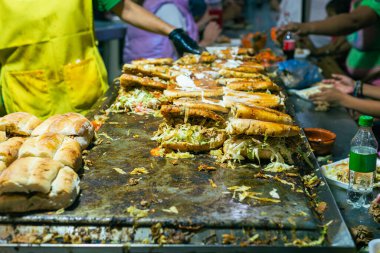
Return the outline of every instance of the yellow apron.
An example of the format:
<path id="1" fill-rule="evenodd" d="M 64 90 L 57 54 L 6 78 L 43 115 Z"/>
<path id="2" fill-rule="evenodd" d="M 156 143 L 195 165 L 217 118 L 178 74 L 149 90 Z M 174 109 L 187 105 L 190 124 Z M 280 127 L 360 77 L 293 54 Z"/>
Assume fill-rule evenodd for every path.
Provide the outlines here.
<path id="1" fill-rule="evenodd" d="M 19 111 L 26 111 L 42 118 L 59 113 L 73 111 L 85 114 L 97 100 L 108 88 L 106 70 L 95 44 L 92 10 L 92 0 L 0 0 L 0 84 L 4 109 L 9 113 Z"/>

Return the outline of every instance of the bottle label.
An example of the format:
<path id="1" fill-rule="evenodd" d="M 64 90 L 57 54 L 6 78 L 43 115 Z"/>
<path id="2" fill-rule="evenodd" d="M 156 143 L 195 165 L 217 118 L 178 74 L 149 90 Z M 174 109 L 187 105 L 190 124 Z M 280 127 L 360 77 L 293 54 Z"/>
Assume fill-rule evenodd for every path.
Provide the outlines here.
<path id="1" fill-rule="evenodd" d="M 370 154 L 359 154 L 352 151 L 350 152 L 349 163 L 349 169 L 356 172 L 372 172 L 376 170 L 376 161 L 377 157 L 376 153 Z"/>
<path id="2" fill-rule="evenodd" d="M 295 50 L 296 43 L 295 40 L 284 40 L 283 43 L 283 50 L 287 51 L 294 50 Z"/>

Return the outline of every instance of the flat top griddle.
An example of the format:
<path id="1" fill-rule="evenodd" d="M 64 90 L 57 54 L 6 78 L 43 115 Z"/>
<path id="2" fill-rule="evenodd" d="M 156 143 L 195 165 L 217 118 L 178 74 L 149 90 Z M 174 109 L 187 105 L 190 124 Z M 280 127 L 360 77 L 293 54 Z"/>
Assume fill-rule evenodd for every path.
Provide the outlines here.
<path id="1" fill-rule="evenodd" d="M 352 249 L 354 246 L 347 228 L 339 212 L 329 189 L 320 172 L 316 169 L 316 174 L 323 181 L 316 191 L 318 199 L 327 203 L 328 207 L 322 217 L 317 216 L 310 205 L 310 198 L 303 192 L 292 191 L 290 186 L 271 179 L 254 178 L 260 169 L 248 164 L 236 164 L 235 170 L 223 164 L 219 163 L 208 154 L 196 154 L 195 158 L 172 160 L 174 159 L 150 156 L 150 150 L 158 145 L 150 139 L 163 119 L 150 116 L 142 116 L 124 113 L 125 114 L 110 114 L 108 119 L 98 132 L 99 138 L 104 139 L 101 143 L 91 148 L 86 158 L 90 162 L 87 169 L 82 171 L 81 182 L 81 194 L 76 203 L 62 213 L 50 212 L 43 213 L 39 212 L 25 215 L 0 215 L 0 222 L 6 230 L 0 228 L 1 236 L 13 226 L 19 229 L 24 226 L 49 227 L 53 226 L 70 227 L 80 226 L 105 227 L 109 226 L 149 228 L 159 223 L 164 227 L 199 226 L 203 231 L 191 240 L 192 245 L 203 245 L 205 232 L 229 229 L 239 231 L 243 228 L 252 228 L 258 231 L 271 232 L 270 236 L 279 235 L 284 231 L 293 231 L 297 238 L 309 238 L 315 240 L 321 235 L 322 225 L 332 221 L 322 247 Z M 269 192 L 276 188 L 282 203 L 274 203 L 245 201 L 241 202 L 232 198 L 232 194 L 226 194 L 228 186 L 251 186 L 250 191 L 261 192 L 261 197 L 271 198 Z M 148 216 L 137 220 L 128 214 L 127 208 L 134 205 L 141 209 L 141 201 L 148 201 L 150 211 Z M 304 189 L 300 177 L 284 177 L 285 180 L 295 183 L 297 189 Z M 150 174 L 134 175 L 128 174 L 136 167 L 145 167 Z M 197 170 L 200 164 L 216 167 L 216 171 L 208 172 Z M 300 160 L 296 162 L 302 172 L 311 170 Z M 163 209 L 168 209 L 174 205 L 178 210 L 178 214 L 164 212 Z M 139 179 L 139 183 L 132 186 L 128 184 L 131 177 Z M 313 166 L 318 167 L 315 157 L 311 155 Z M 212 187 L 209 181 L 211 178 L 218 187 Z M 117 173 L 118 169 L 124 170 L 125 174 Z M 278 242 L 273 243 L 277 245 L 282 245 Z"/>

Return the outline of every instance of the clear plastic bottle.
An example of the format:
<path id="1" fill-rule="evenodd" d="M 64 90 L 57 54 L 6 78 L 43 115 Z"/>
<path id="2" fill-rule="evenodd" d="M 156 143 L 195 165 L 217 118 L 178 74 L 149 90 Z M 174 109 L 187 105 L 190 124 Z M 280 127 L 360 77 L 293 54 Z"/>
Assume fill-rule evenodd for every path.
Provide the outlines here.
<path id="1" fill-rule="evenodd" d="M 359 208 L 361 207 L 368 208 L 372 199 L 373 183 L 375 174 L 378 143 L 372 131 L 373 117 L 362 115 L 359 119 L 359 129 L 351 142 L 350 156 L 349 161 L 349 186 L 347 192 L 347 203 L 351 205 L 355 208 Z"/>
<path id="2" fill-rule="evenodd" d="M 283 41 L 283 51 L 288 61 L 289 60 L 294 58 L 294 56 L 296 46 L 296 42 L 294 34 L 292 32 L 288 31 L 285 35 Z"/>

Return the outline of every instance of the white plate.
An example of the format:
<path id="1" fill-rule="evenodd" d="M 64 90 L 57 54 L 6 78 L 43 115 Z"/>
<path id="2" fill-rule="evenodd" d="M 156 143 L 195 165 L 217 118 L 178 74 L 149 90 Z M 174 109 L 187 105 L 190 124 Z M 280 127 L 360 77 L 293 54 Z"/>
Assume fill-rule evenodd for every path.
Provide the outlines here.
<path id="1" fill-rule="evenodd" d="M 310 51 L 309 49 L 297 48 L 296 47 L 294 57 L 299 59 L 303 59 L 309 56 L 310 55 Z"/>
<path id="2" fill-rule="evenodd" d="M 348 183 L 344 183 L 340 181 L 336 178 L 337 169 L 335 168 L 339 165 L 347 165 L 347 169 L 348 167 L 349 158 L 347 158 L 333 163 L 322 166 L 321 169 L 322 174 L 323 174 L 329 183 L 335 185 L 344 189 L 347 189 L 348 187 Z"/>
<path id="3" fill-rule="evenodd" d="M 337 161 L 333 163 L 321 166 L 321 171 L 327 180 L 329 184 L 331 184 L 335 185 L 344 189 L 348 189 L 348 183 L 345 183 L 337 179 L 336 174 L 339 170 L 340 169 L 336 167 L 339 166 L 343 166 L 348 169 L 349 163 L 349 158 L 347 158 L 339 161 Z M 380 160 L 378 157 L 377 162 L 377 167 L 380 167 Z M 379 183 L 378 181 L 374 187 L 379 187 Z"/>

